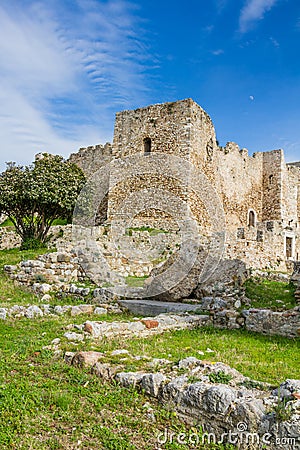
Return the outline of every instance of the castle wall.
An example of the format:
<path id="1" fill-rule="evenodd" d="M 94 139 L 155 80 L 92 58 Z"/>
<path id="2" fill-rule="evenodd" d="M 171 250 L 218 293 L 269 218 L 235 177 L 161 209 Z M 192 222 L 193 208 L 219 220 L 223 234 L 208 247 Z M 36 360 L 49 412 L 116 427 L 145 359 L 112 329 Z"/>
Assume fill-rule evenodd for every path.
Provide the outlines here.
<path id="1" fill-rule="evenodd" d="M 263 182 L 262 186 L 263 192 L 263 207 L 262 220 L 282 220 L 282 187 L 283 181 L 284 159 L 282 150 L 277 150 L 263 153 Z"/>
<path id="2" fill-rule="evenodd" d="M 219 147 L 212 121 L 206 112 L 189 98 L 178 102 L 153 105 L 135 110 L 117 113 L 116 118 L 113 145 L 98 146 L 81 149 L 79 153 L 71 155 L 70 160 L 78 164 L 88 176 L 111 160 L 117 161 L 128 156 L 137 156 L 135 161 L 115 165 L 110 174 L 108 207 L 108 221 L 115 217 L 119 208 L 125 205 L 130 211 L 136 201 L 134 197 L 135 192 L 142 190 L 150 199 L 153 194 L 151 189 L 169 192 L 181 200 L 188 200 L 190 208 L 200 227 L 201 232 L 209 234 L 211 224 L 205 209 L 206 191 L 201 191 L 201 198 L 196 194 L 192 184 L 182 187 L 179 177 L 174 179 L 172 172 L 173 167 L 166 166 L 164 173 L 157 174 L 147 170 L 147 158 L 150 153 L 158 153 L 177 156 L 193 165 L 205 174 L 223 205 L 226 221 L 226 257 L 243 259 L 249 267 L 263 268 L 268 267 L 284 270 L 286 259 L 300 259 L 300 163 L 285 164 L 283 150 L 260 152 L 249 157 L 247 149 L 240 149 L 237 144 L 230 142 L 224 147 Z M 132 226 L 146 225 L 164 229 L 176 229 L 168 211 L 159 211 L 154 205 L 151 210 L 147 204 L 149 211 L 139 213 Z M 137 172 L 126 177 L 127 170 L 135 165 Z M 186 170 L 185 177 L 189 181 L 189 170 L 182 162 L 182 173 Z M 170 198 L 170 211 L 176 207 Z"/>
<path id="3" fill-rule="evenodd" d="M 192 101 L 189 99 L 178 102 L 153 105 L 146 108 L 142 108 L 132 111 L 117 112 L 115 125 L 112 155 L 117 158 L 121 157 L 136 156 L 135 164 L 139 167 L 142 175 L 131 176 L 126 179 L 124 175 L 127 163 L 122 167 L 114 167 L 110 176 L 110 189 L 108 209 L 108 220 L 112 219 L 122 203 L 126 198 L 130 210 L 130 196 L 137 191 L 151 189 L 168 191 L 176 197 L 185 200 L 187 196 L 186 188 L 176 178 L 168 176 L 172 171 L 172 167 L 167 167 L 164 174 L 159 175 L 150 171 L 147 174 L 147 153 L 157 153 L 173 155 L 188 160 L 190 152 L 190 110 Z M 174 224 L 169 223 L 170 216 L 164 214 L 157 209 L 153 214 L 139 214 L 141 224 L 152 227 L 155 221 L 161 222 L 165 218 L 165 228 L 174 228 Z M 135 226 L 139 226 L 139 220 L 135 219 Z M 175 204 L 170 209 L 176 210 Z M 165 161 L 168 164 L 167 157 Z"/>
<path id="4" fill-rule="evenodd" d="M 91 146 L 84 148 L 80 148 L 78 152 L 70 155 L 69 160 L 70 162 L 74 163 L 82 169 L 87 178 L 89 177 L 98 170 L 103 167 L 111 161 L 112 157 L 112 147 L 110 143 L 106 143 L 105 145 L 101 145 Z"/>
<path id="5" fill-rule="evenodd" d="M 189 99 L 177 102 L 153 105 L 145 108 L 137 109 L 133 111 L 124 111 L 116 114 L 115 128 L 113 142 L 113 156 L 118 157 L 123 157 L 144 152 L 144 143 L 145 139 L 151 139 L 151 152 L 159 152 L 168 154 L 172 154 L 189 159 L 190 139 L 190 108 L 193 100 Z"/>
<path id="6" fill-rule="evenodd" d="M 261 221 L 262 211 L 262 154 L 258 153 L 254 156 L 249 157 L 247 150 L 240 150 L 237 144 L 232 143 L 228 143 L 225 148 L 221 148 L 216 151 L 215 165 L 216 179 L 216 188 L 222 201 L 226 217 L 226 223 L 228 231 L 233 231 L 240 227 L 247 227 L 249 220 L 249 210 L 253 211 L 255 215 L 255 222 Z"/>
<path id="7" fill-rule="evenodd" d="M 298 220 L 298 215 L 299 211 L 298 207 L 299 183 L 299 178 L 300 170 L 297 168 L 289 167 L 284 164 L 283 171 L 283 182 L 282 205 L 282 218 L 285 223 L 295 224 Z"/>

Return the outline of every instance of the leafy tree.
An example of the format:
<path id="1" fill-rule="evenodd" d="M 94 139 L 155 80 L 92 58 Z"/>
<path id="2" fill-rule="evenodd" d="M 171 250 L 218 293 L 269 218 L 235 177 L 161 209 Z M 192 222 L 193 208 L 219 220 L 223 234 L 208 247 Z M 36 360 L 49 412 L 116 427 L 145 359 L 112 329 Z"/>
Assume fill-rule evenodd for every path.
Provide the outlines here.
<path id="1" fill-rule="evenodd" d="M 13 223 L 17 233 L 22 237 L 22 248 L 31 248 L 45 244 L 50 227 L 54 220 L 60 218 L 71 218 L 77 197 L 85 182 L 85 177 L 81 169 L 73 163 L 66 161 L 60 156 L 44 153 L 30 166 L 19 166 L 14 163 L 7 163 L 7 168 L 0 176 L 0 214 L 4 213 Z"/>

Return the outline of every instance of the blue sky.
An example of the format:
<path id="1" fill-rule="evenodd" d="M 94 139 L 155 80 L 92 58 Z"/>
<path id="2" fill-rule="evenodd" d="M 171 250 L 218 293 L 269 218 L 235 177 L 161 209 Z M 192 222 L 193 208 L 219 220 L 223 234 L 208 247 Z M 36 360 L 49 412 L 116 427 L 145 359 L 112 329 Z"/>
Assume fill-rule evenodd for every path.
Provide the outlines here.
<path id="1" fill-rule="evenodd" d="M 2 0 L 0 7 L 0 130 L 1 148 L 0 169 L 4 169 L 6 161 L 16 161 L 23 164 L 31 162 L 36 152 L 47 151 L 67 156 L 82 146 L 104 143 L 112 139 L 115 112 L 122 110 L 191 97 L 207 111 L 213 120 L 220 145 L 232 140 L 252 152 L 284 148 L 288 162 L 300 159 L 300 3 L 295 0 L 191 0 L 187 2 L 172 0 L 139 0 L 130 2 L 119 0 L 50 0 L 44 1 L 22 0 Z"/>

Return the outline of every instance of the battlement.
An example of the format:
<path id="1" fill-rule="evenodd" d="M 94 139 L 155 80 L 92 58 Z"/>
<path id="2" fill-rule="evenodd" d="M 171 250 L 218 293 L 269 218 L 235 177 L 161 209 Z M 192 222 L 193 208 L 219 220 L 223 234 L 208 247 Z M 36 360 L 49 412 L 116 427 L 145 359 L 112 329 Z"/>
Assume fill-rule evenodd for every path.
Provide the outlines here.
<path id="1" fill-rule="evenodd" d="M 114 159 L 137 155 L 137 161 L 151 153 L 158 153 L 175 156 L 191 163 L 198 170 L 205 174 L 223 205 L 226 219 L 226 230 L 229 237 L 227 249 L 232 256 L 251 261 L 251 255 L 256 254 L 255 262 L 269 259 L 275 261 L 293 258 L 298 259 L 300 252 L 299 226 L 300 222 L 300 162 L 285 164 L 283 149 L 248 154 L 248 150 L 233 142 L 229 142 L 222 148 L 217 141 L 213 122 L 207 113 L 190 98 L 178 101 L 151 105 L 146 107 L 123 111 L 116 114 L 113 143 L 81 148 L 78 153 L 70 155 L 70 160 L 79 165 L 88 176 Z M 178 194 L 181 190 L 168 179 L 168 173 L 159 177 L 143 176 L 124 181 L 119 173 L 110 173 L 110 185 L 113 181 L 118 184 L 118 189 L 108 189 L 107 214 L 102 215 L 110 220 L 113 216 L 117 205 L 133 193 L 151 186 Z M 200 198 L 193 197 L 193 186 L 189 186 L 185 197 L 196 220 L 205 225 L 205 212 Z M 281 224 L 280 230 L 267 231 L 260 225 L 261 229 L 257 228 L 258 224 L 270 224 L 272 222 Z M 152 212 L 153 217 L 147 216 L 147 220 L 158 219 L 157 212 Z M 262 250 L 267 253 L 265 259 L 259 256 Z M 244 239 L 239 238 L 243 234 Z"/>
<path id="2" fill-rule="evenodd" d="M 105 145 L 99 145 L 91 146 L 80 148 L 77 153 L 72 153 L 69 158 L 70 161 L 78 165 L 83 171 L 87 177 L 91 176 L 91 175 L 102 167 L 110 162 L 112 157 L 112 147 L 110 143 L 106 143 Z"/>

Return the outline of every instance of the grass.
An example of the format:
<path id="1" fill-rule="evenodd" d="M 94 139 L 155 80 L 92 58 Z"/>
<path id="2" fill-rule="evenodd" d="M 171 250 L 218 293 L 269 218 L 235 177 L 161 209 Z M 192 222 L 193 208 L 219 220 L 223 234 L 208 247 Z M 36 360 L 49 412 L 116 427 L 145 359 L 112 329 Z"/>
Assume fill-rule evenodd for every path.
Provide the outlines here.
<path id="1" fill-rule="evenodd" d="M 146 275 L 141 277 L 133 276 L 127 276 L 125 282 L 126 280 L 126 284 L 131 287 L 143 287 L 145 280 L 149 277 Z"/>
<path id="2" fill-rule="evenodd" d="M 25 288 L 18 285 L 4 273 L 3 265 L 15 265 L 23 260 L 28 259 L 33 259 L 39 255 L 50 251 L 45 249 L 22 251 L 18 249 L 12 249 L 10 250 L 4 250 L 0 251 L 0 300 L 1 306 L 6 306 L 18 304 L 18 305 L 27 304 L 29 303 L 34 304 L 38 303 L 38 297 L 31 292 L 30 290 Z"/>
<path id="3" fill-rule="evenodd" d="M 144 339 L 138 338 L 127 340 L 121 339 L 107 340 L 102 340 L 100 344 L 93 344 L 93 349 L 108 352 L 120 348 L 128 350 L 132 356 L 145 355 L 154 358 L 165 358 L 175 363 L 188 356 L 193 356 L 203 360 L 214 362 L 221 361 L 240 371 L 244 375 L 261 382 L 268 382 L 277 386 L 288 378 L 300 378 L 299 368 L 300 362 L 299 341 L 281 337 L 273 337 L 265 336 L 240 330 L 221 330 L 210 328 L 202 328 L 193 330 L 183 330 L 168 332 L 162 335 L 156 335 Z M 143 370 L 147 368 L 147 361 L 143 360 L 139 361 L 129 357 L 124 363 L 124 370 L 129 371 L 138 369 Z M 118 358 L 107 357 L 105 361 L 119 362 Z M 213 350 L 213 352 L 207 351 L 207 349 Z"/>
<path id="4" fill-rule="evenodd" d="M 153 449 L 156 445 L 158 432 L 164 433 L 165 428 L 174 433 L 189 432 L 172 412 L 166 410 L 140 393 L 103 382 L 85 370 L 78 369 L 68 366 L 60 359 L 54 359 L 51 351 L 41 349 L 55 337 L 60 336 L 65 330 L 65 325 L 71 320 L 67 318 L 51 318 L 38 320 L 20 320 L 13 322 L 0 322 L 0 353 L 1 357 L 0 376 L 0 449 L 91 449 L 116 450 Z M 161 447 L 169 450 L 188 449 L 188 446 L 174 443 Z M 152 420 L 149 419 L 147 404 L 152 408 Z M 220 446 L 211 448 L 226 449 Z M 198 446 L 204 450 L 207 446 Z"/>
<path id="5" fill-rule="evenodd" d="M 166 230 L 162 229 L 157 229 L 149 227 L 143 226 L 141 227 L 130 227 L 126 229 L 126 234 L 130 236 L 132 235 L 132 231 L 143 232 L 147 231 L 151 236 L 155 236 L 155 235 L 163 233 L 163 234 L 167 234 L 170 233 Z"/>
<path id="6" fill-rule="evenodd" d="M 296 307 L 296 300 L 294 295 L 295 291 L 295 286 L 290 283 L 279 282 L 275 281 L 251 279 L 245 282 L 246 291 L 246 295 L 251 301 L 251 307 L 256 308 L 265 308 L 275 310 L 286 309 L 290 309 Z"/>

